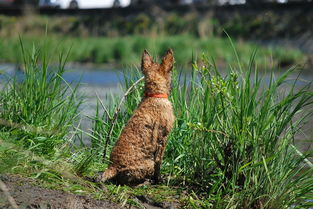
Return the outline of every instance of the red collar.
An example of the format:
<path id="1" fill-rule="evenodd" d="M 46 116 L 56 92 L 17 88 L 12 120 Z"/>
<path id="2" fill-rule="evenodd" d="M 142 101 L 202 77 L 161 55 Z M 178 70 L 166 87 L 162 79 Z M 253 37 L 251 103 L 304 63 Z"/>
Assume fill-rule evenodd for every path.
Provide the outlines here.
<path id="1" fill-rule="evenodd" d="M 144 96 L 147 97 L 162 98 L 166 98 L 167 100 L 168 96 L 167 94 L 151 94 L 145 93 Z"/>

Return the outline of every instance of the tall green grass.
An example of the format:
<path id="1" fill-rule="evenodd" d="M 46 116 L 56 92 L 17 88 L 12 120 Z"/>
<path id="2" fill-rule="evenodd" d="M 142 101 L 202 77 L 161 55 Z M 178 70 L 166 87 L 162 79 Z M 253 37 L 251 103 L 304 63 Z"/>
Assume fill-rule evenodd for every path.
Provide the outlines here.
<path id="1" fill-rule="evenodd" d="M 252 58 L 250 67 L 244 71 L 232 69 L 223 76 L 212 62 L 204 58 L 205 65 L 201 66 L 194 65 L 194 73 L 190 81 L 186 80 L 181 88 L 177 85 L 173 88 L 172 99 L 177 118 L 177 123 L 169 141 L 165 163 L 165 168 L 177 177 L 183 177 L 182 181 L 187 184 L 191 183 L 199 187 L 208 198 L 214 208 L 287 208 L 294 204 L 299 205 L 304 204 L 302 200 L 312 198 L 313 180 L 312 176 L 313 168 L 307 167 L 305 158 L 312 155 L 312 151 L 299 155 L 293 144 L 295 136 L 299 131 L 303 122 L 313 114 L 313 94 L 311 89 L 311 83 L 299 89 L 296 86 L 297 80 L 287 89 L 286 84 L 295 70 L 289 70 L 275 78 L 273 73 L 268 81 L 262 79 L 255 67 Z"/>
<path id="2" fill-rule="evenodd" d="M 1 131 L 5 132 L 9 132 L 12 138 L 24 145 L 31 150 L 37 151 L 42 154 L 53 154 L 60 144 L 64 143 L 65 137 L 72 128 L 79 113 L 79 107 L 82 101 L 76 96 L 77 86 L 72 86 L 63 80 L 64 67 L 67 56 L 60 56 L 58 65 L 56 71 L 50 70 L 48 55 L 33 47 L 31 51 L 25 50 L 22 45 L 23 60 L 24 64 L 21 68 L 25 71 L 22 77 L 17 76 L 9 77 L 7 82 L 4 86 L 0 93 L 0 105 Z"/>
<path id="3" fill-rule="evenodd" d="M 242 69 L 240 63 L 222 75 L 214 63 L 204 56 L 203 65 L 199 66 L 195 64 L 191 75 L 184 75 L 174 72 L 173 88 L 171 94 L 171 100 L 177 117 L 175 127 L 170 136 L 163 165 L 163 172 L 170 185 L 184 185 L 188 188 L 192 188 L 197 196 L 189 200 L 187 207 L 202 208 L 288 208 L 295 205 L 307 208 L 311 203 L 304 201 L 312 198 L 313 184 L 313 168 L 307 164 L 307 157 L 312 156 L 313 150 L 300 154 L 294 144 L 295 136 L 307 118 L 313 115 L 313 95 L 310 83 L 300 88 L 297 85 L 298 79 L 291 79 L 297 71 L 293 68 L 277 76 L 272 72 L 270 77 L 267 81 L 259 73 L 252 57 L 248 68 Z M 128 97 L 120 113 L 109 144 L 113 146 L 122 128 L 140 101 L 143 94 L 143 85 L 141 82 Z M 95 137 L 102 136 L 98 141 L 102 152 L 105 137 L 108 133 L 108 123 L 113 121 L 106 113 L 101 119 L 98 114 L 95 118 Z M 129 88 L 140 75 L 126 78 L 125 89 Z M 108 109 L 116 108 L 117 104 Z"/>

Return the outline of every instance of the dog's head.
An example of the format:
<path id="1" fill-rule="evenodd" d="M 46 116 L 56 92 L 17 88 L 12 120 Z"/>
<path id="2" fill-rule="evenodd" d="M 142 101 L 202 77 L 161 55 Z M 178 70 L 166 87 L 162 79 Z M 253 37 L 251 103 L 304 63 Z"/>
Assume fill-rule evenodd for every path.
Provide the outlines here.
<path id="1" fill-rule="evenodd" d="M 173 67 L 174 59 L 173 55 L 173 51 L 172 49 L 168 49 L 166 54 L 163 58 L 161 64 L 153 62 L 152 58 L 146 50 L 144 50 L 142 57 L 142 63 L 141 68 L 143 73 L 145 77 L 145 93 L 152 94 L 169 94 L 171 82 L 171 72 Z"/>

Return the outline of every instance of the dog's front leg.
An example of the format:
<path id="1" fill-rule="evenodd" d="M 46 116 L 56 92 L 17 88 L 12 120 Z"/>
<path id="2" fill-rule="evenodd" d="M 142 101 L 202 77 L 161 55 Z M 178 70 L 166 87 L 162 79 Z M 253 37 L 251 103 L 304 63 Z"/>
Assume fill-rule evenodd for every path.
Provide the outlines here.
<path id="1" fill-rule="evenodd" d="M 156 145 L 155 160 L 154 175 L 154 179 L 155 183 L 158 183 L 160 179 L 160 169 L 164 154 L 167 142 L 167 137 L 172 127 L 168 126 L 163 127 L 161 126 L 158 131 L 158 137 Z"/>
<path id="2" fill-rule="evenodd" d="M 160 169 L 161 163 L 160 156 L 162 148 L 158 143 L 157 148 L 155 155 L 155 159 L 154 174 L 153 179 L 155 184 L 158 184 L 160 179 Z"/>
<path id="3" fill-rule="evenodd" d="M 160 142 L 159 137 L 160 139 L 159 132 L 159 122 L 155 122 L 153 127 L 152 134 L 152 143 L 155 150 L 154 151 L 154 173 L 153 177 L 154 183 L 158 183 L 159 181 L 160 169 L 161 163 L 161 159 L 160 157 L 162 153 L 162 144 L 160 144 Z"/>

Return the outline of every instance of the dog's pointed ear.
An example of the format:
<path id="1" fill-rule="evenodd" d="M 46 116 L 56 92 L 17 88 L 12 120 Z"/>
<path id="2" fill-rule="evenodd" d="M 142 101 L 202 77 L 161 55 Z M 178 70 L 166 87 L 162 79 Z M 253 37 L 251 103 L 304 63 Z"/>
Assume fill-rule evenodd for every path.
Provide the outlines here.
<path id="1" fill-rule="evenodd" d="M 144 50 L 142 57 L 142 60 L 141 67 L 144 72 L 144 69 L 151 67 L 153 63 L 153 59 L 152 58 L 148 52 L 147 50 Z"/>
<path id="2" fill-rule="evenodd" d="M 162 65 L 164 70 L 167 72 L 171 71 L 173 66 L 174 60 L 173 50 L 172 49 L 168 49 L 166 55 L 163 57 L 161 65 Z"/>

